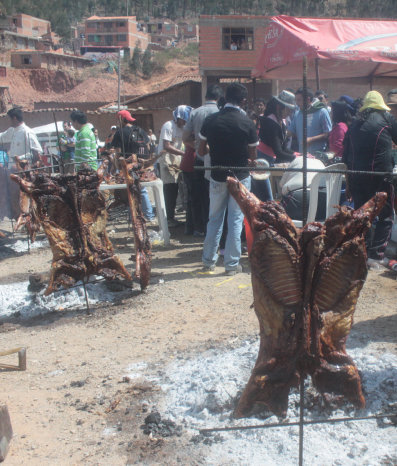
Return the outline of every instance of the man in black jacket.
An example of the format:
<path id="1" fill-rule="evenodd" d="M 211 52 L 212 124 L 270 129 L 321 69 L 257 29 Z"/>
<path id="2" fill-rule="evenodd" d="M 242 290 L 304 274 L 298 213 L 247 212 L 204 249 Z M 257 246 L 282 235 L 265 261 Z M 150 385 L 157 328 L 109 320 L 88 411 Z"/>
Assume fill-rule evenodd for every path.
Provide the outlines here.
<path id="1" fill-rule="evenodd" d="M 394 164 L 392 156 L 392 142 L 397 143 L 397 121 L 389 112 L 390 108 L 386 106 L 380 93 L 376 91 L 371 91 L 366 94 L 358 119 L 353 122 L 345 136 L 343 161 L 350 170 L 357 170 L 377 172 L 388 172 L 392 173 Z M 348 178 L 349 189 L 356 209 L 360 207 L 378 192 L 383 191 L 388 194 L 387 203 L 380 213 L 376 223 L 373 239 L 368 235 L 366 240 L 369 265 L 375 260 L 382 261 L 393 224 L 393 214 L 394 192 L 392 178 L 387 176 L 353 175 Z"/>
<path id="2" fill-rule="evenodd" d="M 258 141 L 255 125 L 246 115 L 241 107 L 246 100 L 248 93 L 246 87 L 239 83 L 231 83 L 226 90 L 226 103 L 222 110 L 212 114 L 205 119 L 199 135 L 201 141 L 198 150 L 199 155 L 203 156 L 208 153 L 208 148 L 211 155 L 211 166 L 234 166 L 243 167 L 242 170 L 234 170 L 233 174 L 250 190 L 249 162 L 256 159 L 256 148 Z M 225 270 L 227 275 L 233 275 L 242 271 L 239 261 L 241 254 L 241 242 L 240 238 L 244 216 L 235 200 L 228 192 L 226 181 L 228 174 L 227 170 L 212 170 L 210 182 L 210 208 L 202 259 L 206 270 L 214 270 L 218 257 L 217 251 L 222 232 L 226 209 L 228 230 L 226 241 L 224 259 Z"/>

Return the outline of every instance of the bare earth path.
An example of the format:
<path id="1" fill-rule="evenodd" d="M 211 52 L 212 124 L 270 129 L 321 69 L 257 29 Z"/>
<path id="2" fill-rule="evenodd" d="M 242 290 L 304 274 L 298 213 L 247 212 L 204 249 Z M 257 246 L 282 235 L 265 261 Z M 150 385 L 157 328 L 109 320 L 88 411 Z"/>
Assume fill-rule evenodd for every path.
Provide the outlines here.
<path id="1" fill-rule="evenodd" d="M 146 294 L 136 293 L 116 305 L 98 305 L 90 316 L 83 311 L 58 312 L 28 320 L 9 319 L 0 326 L 0 350 L 22 345 L 27 347 L 27 372 L 0 371 L 0 400 L 8 404 L 15 435 L 6 461 L 8 465 L 133 464 L 205 464 L 205 458 L 196 450 L 194 461 L 190 455 L 189 439 L 157 440 L 144 435 L 140 427 L 147 413 L 156 402 L 156 387 L 126 378 L 133 364 L 163 367 L 183 356 L 202 353 L 205 349 L 237 345 L 257 336 L 258 326 L 251 306 L 252 296 L 247 255 L 242 262 L 247 272 L 231 277 L 225 277 L 221 266 L 211 275 L 200 274 L 201 241 L 185 237 L 179 231 L 170 248 L 155 248 L 152 284 Z M 397 325 L 397 283 L 394 277 L 382 271 L 370 271 L 356 311 L 354 333 L 363 346 L 374 347 L 380 352 L 397 352 L 395 337 Z M 51 253 L 49 248 L 18 255 L 5 253 L 0 256 L 0 283 L 12 283 L 26 280 L 30 272 L 46 272 L 49 268 Z M 126 238 L 126 226 L 119 225 L 112 240 L 123 260 L 130 268 L 131 241 Z M 116 425 L 117 435 L 109 435 Z"/>

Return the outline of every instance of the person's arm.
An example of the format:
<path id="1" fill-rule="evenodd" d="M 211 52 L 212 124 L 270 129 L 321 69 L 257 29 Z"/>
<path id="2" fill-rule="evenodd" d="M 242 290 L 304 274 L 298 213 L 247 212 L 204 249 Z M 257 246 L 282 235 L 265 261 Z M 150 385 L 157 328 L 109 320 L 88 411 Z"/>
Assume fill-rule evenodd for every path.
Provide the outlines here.
<path id="1" fill-rule="evenodd" d="M 170 153 L 175 155 L 179 155 L 183 156 L 184 155 L 184 151 L 178 149 L 172 145 L 172 141 L 169 141 L 164 139 L 163 142 L 163 146 L 164 150 Z"/>
<path id="2" fill-rule="evenodd" d="M 209 153 L 209 148 L 207 142 L 207 140 L 200 137 L 200 140 L 198 150 L 198 155 L 200 155 L 202 157 Z"/>
<path id="3" fill-rule="evenodd" d="M 251 120 L 250 123 L 248 131 L 248 148 L 249 164 L 253 164 L 254 160 L 256 160 L 257 156 L 257 147 L 259 143 L 258 138 L 258 137 L 255 125 Z"/>
<path id="4" fill-rule="evenodd" d="M 313 143 L 313 142 L 325 140 L 329 137 L 328 136 L 332 129 L 332 124 L 329 113 L 327 109 L 324 108 L 320 110 L 321 114 L 320 115 L 320 122 L 322 130 L 322 133 L 318 135 L 310 137 L 307 138 L 307 144 L 309 145 Z"/>

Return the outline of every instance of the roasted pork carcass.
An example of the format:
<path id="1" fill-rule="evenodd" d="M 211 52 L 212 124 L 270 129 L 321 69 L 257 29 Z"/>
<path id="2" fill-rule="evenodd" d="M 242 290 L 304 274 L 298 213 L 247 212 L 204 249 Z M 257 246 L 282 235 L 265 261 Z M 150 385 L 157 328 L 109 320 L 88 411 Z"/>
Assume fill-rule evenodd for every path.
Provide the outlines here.
<path id="1" fill-rule="evenodd" d="M 129 167 L 124 159 L 120 159 L 122 169 L 123 177 L 127 185 L 127 193 L 131 216 L 132 225 L 134 236 L 136 273 L 135 271 L 136 278 L 140 281 L 141 289 L 144 290 L 149 284 L 151 268 L 151 246 L 141 205 L 141 188 L 139 176 L 133 166 Z"/>
<path id="2" fill-rule="evenodd" d="M 48 239 L 53 253 L 50 281 L 45 293 L 47 295 L 58 289 L 61 285 L 67 288 L 76 282 L 94 274 L 102 275 L 107 279 L 113 279 L 119 276 L 131 281 L 131 277 L 118 257 L 114 254 L 112 246 L 106 232 L 106 225 L 107 215 L 104 198 L 98 187 L 102 180 L 103 175 L 102 171 L 95 172 L 90 169 L 82 169 L 75 175 L 57 175 L 37 174 L 30 182 L 16 175 L 10 177 L 19 184 L 22 192 L 26 193 L 35 203 L 39 220 Z"/>
<path id="3" fill-rule="evenodd" d="M 262 403 L 276 415 L 286 416 L 290 388 L 298 385 L 301 377 L 312 376 L 313 385 L 328 399 L 344 397 L 358 407 L 365 406 L 359 373 L 352 359 L 347 355 L 345 346 L 353 321 L 353 315 L 359 294 L 367 274 L 364 236 L 370 227 L 373 220 L 385 203 L 387 195 L 380 192 L 366 204 L 357 210 L 341 207 L 338 212 L 323 223 L 310 223 L 301 230 L 296 228 L 281 206 L 272 201 L 262 203 L 240 183 L 233 178 L 228 178 L 228 188 L 240 206 L 247 219 L 254 238 L 250 256 L 255 311 L 260 324 L 260 346 L 258 358 L 248 383 L 241 397 L 235 412 L 236 417 L 243 417 L 249 414 L 255 402 Z"/>

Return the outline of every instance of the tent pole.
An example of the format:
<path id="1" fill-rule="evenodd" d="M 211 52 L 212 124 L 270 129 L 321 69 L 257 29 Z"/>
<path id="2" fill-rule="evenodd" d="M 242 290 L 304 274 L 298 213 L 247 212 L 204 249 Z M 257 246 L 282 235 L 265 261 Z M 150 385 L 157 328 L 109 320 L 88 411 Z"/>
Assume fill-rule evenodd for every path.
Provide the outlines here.
<path id="1" fill-rule="evenodd" d="M 315 61 L 315 66 L 316 80 L 316 84 L 317 90 L 320 90 L 320 82 L 319 65 L 319 58 L 316 58 Z"/>

